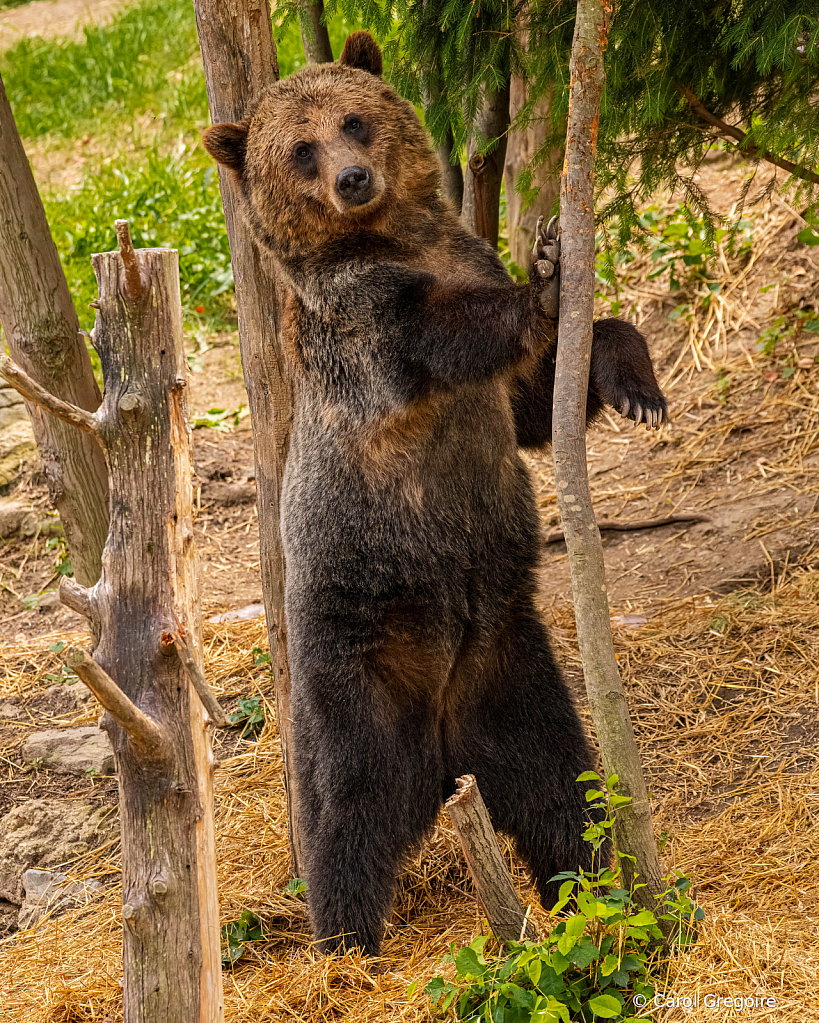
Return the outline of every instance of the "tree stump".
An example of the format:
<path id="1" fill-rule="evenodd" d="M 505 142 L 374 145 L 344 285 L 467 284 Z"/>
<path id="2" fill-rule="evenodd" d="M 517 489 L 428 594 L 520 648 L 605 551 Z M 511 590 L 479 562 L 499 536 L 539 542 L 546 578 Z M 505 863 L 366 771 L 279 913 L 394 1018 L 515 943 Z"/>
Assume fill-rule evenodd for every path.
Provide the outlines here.
<path id="1" fill-rule="evenodd" d="M 66 663 L 96 695 L 105 709 L 103 725 L 111 737 L 118 772 L 122 842 L 124 965 L 124 1023 L 223 1023 L 223 1008 L 213 809 L 213 761 L 203 701 L 197 690 L 204 684 L 197 563 L 193 540 L 192 442 L 187 413 L 187 368 L 183 348 L 177 253 L 173 250 L 133 250 L 125 221 L 116 222 L 121 251 L 95 255 L 93 262 L 99 285 L 98 315 L 92 338 L 101 359 L 105 384 L 103 401 L 96 414 L 83 413 L 50 396 L 12 365 L 10 376 L 27 388 L 46 409 L 98 437 L 107 457 L 110 486 L 110 527 L 99 580 L 91 589 L 65 578 L 59 591 L 64 603 L 89 618 L 97 643 L 93 658 L 75 647 L 66 652 Z M 222 713 L 208 691 L 214 716 Z"/>

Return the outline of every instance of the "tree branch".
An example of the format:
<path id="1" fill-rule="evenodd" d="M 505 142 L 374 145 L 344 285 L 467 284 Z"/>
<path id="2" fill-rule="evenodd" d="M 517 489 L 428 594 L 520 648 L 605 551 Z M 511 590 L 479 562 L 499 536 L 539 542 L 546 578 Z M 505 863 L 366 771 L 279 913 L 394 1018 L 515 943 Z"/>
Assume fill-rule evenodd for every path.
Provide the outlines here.
<path id="1" fill-rule="evenodd" d="M 73 579 L 68 577 L 63 577 L 58 588 L 58 594 L 62 603 L 69 608 L 89 620 L 95 621 L 99 618 L 97 605 L 92 589 L 82 586 Z"/>
<path id="2" fill-rule="evenodd" d="M 696 523 L 709 521 L 707 516 L 696 514 L 675 514 L 669 516 L 625 521 L 615 520 L 600 520 L 597 524 L 599 531 L 630 531 L 657 528 L 671 524 L 684 522 L 689 523 Z M 543 542 L 547 544 L 561 541 L 565 539 L 563 528 L 555 528 L 544 535 Z"/>
<path id="3" fill-rule="evenodd" d="M 95 415 L 79 407 L 56 397 L 36 382 L 8 356 L 2 355 L 0 359 L 0 376 L 4 379 L 27 400 L 36 404 L 61 419 L 88 433 L 97 433 L 97 421 Z"/>
<path id="4" fill-rule="evenodd" d="M 126 290 L 130 298 L 135 301 L 140 298 L 144 290 L 139 265 L 131 239 L 128 219 L 116 219 L 115 225 L 121 257 L 124 269 L 126 285 Z"/>
<path id="5" fill-rule="evenodd" d="M 183 628 L 180 627 L 179 631 L 170 637 L 177 651 L 179 657 L 188 674 L 191 682 L 211 720 L 217 727 L 229 727 L 231 723 L 216 699 L 205 678 L 204 674 L 197 661 L 194 651 L 189 642 Z"/>
<path id="6" fill-rule="evenodd" d="M 157 756 L 165 752 L 165 737 L 159 726 L 132 702 L 129 698 L 94 660 L 82 648 L 70 647 L 63 658 L 67 668 L 75 673 L 94 694 L 102 705 L 123 729 L 134 743 L 142 747 L 148 753 Z"/>
<path id="7" fill-rule="evenodd" d="M 467 775 L 456 779 L 456 793 L 447 800 L 445 806 L 462 845 L 467 864 L 474 881 L 479 899 L 495 936 L 505 942 L 538 939 L 534 925 L 527 915 L 516 892 L 474 775 Z"/>
<path id="8" fill-rule="evenodd" d="M 687 87 L 680 85 L 678 89 L 688 103 L 693 112 L 702 120 L 718 129 L 721 134 L 729 136 L 738 142 L 741 154 L 749 158 L 760 158 L 785 170 L 792 175 L 811 182 L 819 185 L 819 174 L 806 168 L 801 168 L 792 162 L 777 156 L 766 150 L 761 150 L 752 142 L 748 142 L 748 135 L 738 127 L 731 125 L 719 118 L 708 110 L 697 96 Z"/>

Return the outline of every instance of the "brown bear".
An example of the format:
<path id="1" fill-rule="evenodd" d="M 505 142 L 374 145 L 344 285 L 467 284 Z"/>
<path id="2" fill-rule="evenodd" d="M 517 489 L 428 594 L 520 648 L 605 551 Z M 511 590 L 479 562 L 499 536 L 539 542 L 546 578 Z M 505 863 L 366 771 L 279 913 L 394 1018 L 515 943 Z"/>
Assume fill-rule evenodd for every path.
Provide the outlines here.
<path id="1" fill-rule="evenodd" d="M 537 607 L 538 517 L 532 486 L 517 448 L 550 442 L 555 347 L 554 290 L 533 268 L 532 284 L 516 286 L 487 242 L 470 235 L 442 194 L 437 162 L 418 116 L 381 77 L 382 54 L 368 33 L 354 33 L 337 63 L 308 67 L 271 87 L 243 121 L 208 128 L 203 142 L 214 158 L 234 171 L 256 239 L 273 254 L 288 291 L 282 329 L 295 383 L 295 415 L 283 487 L 281 521 L 287 566 L 286 605 L 295 751 L 310 918 L 318 946 L 326 951 L 354 946 L 378 955 L 402 857 L 429 832 L 458 775 L 474 772 L 496 828 L 513 836 L 547 906 L 555 899 L 557 871 L 591 867 L 590 849 L 581 836 L 590 815 L 577 776 L 593 766 L 593 757 Z M 588 413 L 591 420 L 606 402 L 638 422 L 659 425 L 666 413 L 644 340 L 632 326 L 612 320 L 595 324 Z M 536 253 L 542 269 L 557 258 L 554 239 L 540 237 Z"/>

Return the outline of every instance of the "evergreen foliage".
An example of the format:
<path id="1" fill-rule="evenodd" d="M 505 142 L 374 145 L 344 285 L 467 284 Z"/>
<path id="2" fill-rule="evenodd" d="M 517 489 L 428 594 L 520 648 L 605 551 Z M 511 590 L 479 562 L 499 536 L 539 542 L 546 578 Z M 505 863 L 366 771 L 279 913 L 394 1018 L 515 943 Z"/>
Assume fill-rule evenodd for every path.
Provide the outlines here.
<path id="1" fill-rule="evenodd" d="M 664 187 L 682 189 L 689 205 L 713 225 L 713 216 L 692 175 L 708 151 L 719 145 L 738 149 L 750 159 L 749 174 L 738 207 L 761 196 L 753 192 L 754 165 L 767 155 L 797 164 L 797 176 L 780 169 L 778 180 L 796 187 L 796 199 L 815 209 L 819 198 L 816 182 L 819 169 L 819 29 L 816 0 L 693 0 L 622 0 L 617 6 L 606 56 L 607 79 L 602 104 L 598 143 L 597 184 L 599 194 L 613 187 L 617 195 L 599 210 L 603 220 L 617 215 L 624 241 L 637 224 L 637 209 Z M 361 21 L 385 41 L 392 57 L 392 79 L 401 92 L 415 103 L 432 94 L 437 97 L 427 108 L 427 123 L 436 141 L 442 141 L 451 126 L 458 149 L 474 131 L 474 122 L 483 87 L 498 89 L 516 72 L 531 82 L 529 100 L 516 119 L 515 129 L 528 124 L 537 100 L 556 84 L 551 124 L 544 126 L 543 156 L 565 140 L 570 54 L 576 4 L 566 0 L 330 0 L 325 5 L 328 18 L 338 11 Z M 710 114 L 745 133 L 743 141 L 728 138 L 694 111 L 686 95 L 693 95 Z M 531 173 L 523 175 L 519 188 L 525 191 L 531 184 Z M 494 140 L 478 138 L 479 149 L 491 149 Z M 521 45 L 521 30 L 528 31 L 528 46 Z"/>

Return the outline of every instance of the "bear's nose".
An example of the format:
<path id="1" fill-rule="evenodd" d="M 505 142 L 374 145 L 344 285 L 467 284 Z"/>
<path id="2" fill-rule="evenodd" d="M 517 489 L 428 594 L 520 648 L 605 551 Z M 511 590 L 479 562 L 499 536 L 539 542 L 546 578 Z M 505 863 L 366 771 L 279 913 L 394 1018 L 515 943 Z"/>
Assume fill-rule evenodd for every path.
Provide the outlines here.
<path id="1" fill-rule="evenodd" d="M 371 178 L 368 170 L 359 166 L 351 166 L 341 171 L 338 175 L 336 181 L 336 189 L 340 197 L 349 205 L 361 205 L 369 201 L 373 192 Z"/>

